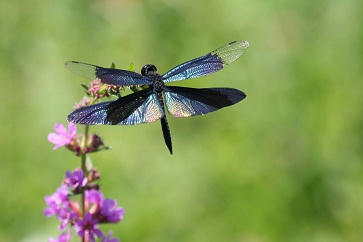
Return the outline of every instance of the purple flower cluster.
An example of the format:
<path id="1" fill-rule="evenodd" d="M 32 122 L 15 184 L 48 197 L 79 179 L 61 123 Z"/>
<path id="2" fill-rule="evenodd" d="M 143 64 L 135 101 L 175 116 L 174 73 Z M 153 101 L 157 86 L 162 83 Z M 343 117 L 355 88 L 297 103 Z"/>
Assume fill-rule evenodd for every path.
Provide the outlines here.
<path id="1" fill-rule="evenodd" d="M 86 90 L 86 94 L 88 95 L 82 98 L 73 108 L 78 109 L 82 107 L 87 106 L 100 99 L 109 97 L 113 95 L 114 96 L 120 96 L 120 91 L 124 90 L 124 88 L 120 86 L 111 85 L 103 83 L 100 79 L 96 79 L 92 81 L 91 81 L 89 85 L 82 85 Z"/>
<path id="2" fill-rule="evenodd" d="M 87 157 L 88 153 L 109 149 L 104 144 L 100 136 L 93 134 L 88 134 L 88 125 L 83 134 L 77 134 L 77 128 L 75 124 L 69 122 L 68 129 L 62 124 L 57 123 L 54 128 L 55 132 L 48 134 L 48 140 L 54 145 L 53 149 L 55 150 L 63 146 L 74 153 L 77 156 L 81 156 L 81 165 L 82 169 L 76 169 L 71 172 L 67 170 L 61 186 L 51 195 L 45 197 L 45 201 L 47 206 L 44 211 L 44 215 L 48 217 L 54 216 L 59 220 L 59 224 L 58 228 L 61 232 L 58 238 L 50 238 L 48 242 L 70 242 L 72 237 L 72 232 L 82 238 L 82 242 L 95 242 L 97 240 L 103 242 L 118 242 L 118 238 L 111 238 L 112 232 L 105 234 L 99 229 L 99 224 L 104 223 L 117 223 L 122 220 L 125 212 L 123 208 L 117 206 L 117 201 L 107 198 L 105 198 L 96 182 L 101 177 L 96 169 L 91 169 L 92 165 L 88 164 Z M 82 85 L 86 90 L 86 95 L 74 108 L 78 108 L 93 104 L 112 95 L 121 96 L 120 91 L 124 90 L 124 87 L 110 85 L 103 83 L 98 79 L 92 81 L 89 85 Z M 114 63 L 110 68 L 115 68 Z"/>
<path id="3" fill-rule="evenodd" d="M 118 95 L 120 91 L 122 88 L 121 86 L 117 86 L 113 85 L 105 84 L 99 79 L 94 79 L 90 84 L 88 91 L 89 96 L 93 97 L 94 99 L 98 99 L 111 96 L 112 95 Z"/>
<path id="4" fill-rule="evenodd" d="M 54 194 L 45 197 L 45 201 L 47 205 L 46 209 L 44 211 L 44 215 L 48 217 L 52 216 L 56 216 L 60 223 L 58 229 L 64 232 L 56 239 L 52 238 L 48 241 L 53 242 L 57 241 L 62 242 L 68 242 L 71 238 L 71 228 L 73 227 L 79 236 L 88 242 L 95 242 L 97 237 L 98 238 L 105 242 L 116 242 L 119 240 L 113 237 L 112 239 L 110 234 L 104 235 L 97 225 L 101 223 L 116 223 L 122 220 L 125 212 L 123 208 L 117 206 L 116 201 L 108 198 L 104 199 L 102 192 L 88 185 L 93 182 L 94 177 L 99 178 L 99 175 L 95 175 L 95 169 L 90 174 L 90 179 L 84 176 L 83 171 L 79 169 L 76 169 L 72 172 L 67 171 L 62 185 L 58 188 Z M 72 194 L 80 193 L 83 189 L 85 192 L 85 213 L 83 217 L 82 215 L 81 207 L 78 201 L 71 201 Z"/>
<path id="5" fill-rule="evenodd" d="M 60 186 L 55 193 L 49 196 L 45 196 L 45 201 L 47 205 L 47 207 L 44 211 L 44 215 L 48 217 L 53 216 L 57 216 L 57 217 L 60 222 L 59 229 L 62 231 L 73 218 L 77 217 L 77 214 L 72 209 L 71 201 L 69 199 L 69 191 L 67 186 L 65 185 Z"/>

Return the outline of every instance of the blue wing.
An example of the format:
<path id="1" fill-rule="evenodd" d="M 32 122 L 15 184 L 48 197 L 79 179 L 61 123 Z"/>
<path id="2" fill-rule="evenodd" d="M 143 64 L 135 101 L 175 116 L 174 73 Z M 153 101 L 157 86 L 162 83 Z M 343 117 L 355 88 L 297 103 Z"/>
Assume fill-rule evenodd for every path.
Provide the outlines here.
<path id="1" fill-rule="evenodd" d="M 71 71 L 77 74 L 85 77 L 89 79 L 94 79 L 98 78 L 103 82 L 107 84 L 115 85 L 120 86 L 143 85 L 151 85 L 152 81 L 150 77 L 144 76 L 140 74 L 130 71 L 123 70 L 111 68 L 104 68 L 99 66 L 73 61 L 65 62 L 65 66 Z"/>
<path id="2" fill-rule="evenodd" d="M 72 112 L 68 117 L 68 121 L 79 124 L 97 125 L 101 124 L 108 125 L 132 125 L 144 123 L 149 123 L 158 120 L 165 115 L 156 95 L 151 92 L 150 88 L 142 91 L 131 94 L 113 101 L 104 102 L 89 106 L 83 107 Z"/>
<path id="3" fill-rule="evenodd" d="M 198 115 L 203 115 L 207 113 L 215 111 L 224 107 L 232 105 L 244 99 L 246 96 L 243 92 L 236 89 L 230 88 L 204 88 L 200 89 L 181 87 L 171 86 L 167 86 L 165 92 L 166 105 L 169 113 L 176 117 L 188 117 Z"/>
<path id="4" fill-rule="evenodd" d="M 247 41 L 235 41 L 226 45 L 211 52 L 204 56 L 191 60 L 173 68 L 162 76 L 163 82 L 169 82 L 183 80 L 203 76 L 220 70 L 226 65 L 230 64 L 241 56 L 245 51 L 249 45 Z"/>

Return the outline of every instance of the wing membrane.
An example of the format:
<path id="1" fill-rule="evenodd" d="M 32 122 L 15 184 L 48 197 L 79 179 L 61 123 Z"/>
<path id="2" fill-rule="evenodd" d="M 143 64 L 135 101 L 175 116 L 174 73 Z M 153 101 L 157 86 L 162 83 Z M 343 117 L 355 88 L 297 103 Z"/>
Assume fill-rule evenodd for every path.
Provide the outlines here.
<path id="1" fill-rule="evenodd" d="M 73 61 L 65 62 L 65 66 L 71 71 L 86 78 L 90 79 L 94 79 L 98 78 L 103 82 L 107 84 L 122 86 L 141 85 L 149 85 L 153 82 L 149 77 L 140 75 L 140 74 L 130 71 L 123 70 L 110 68 L 104 68 L 99 66 Z"/>
<path id="2" fill-rule="evenodd" d="M 203 76 L 220 70 L 226 65 L 230 64 L 241 56 L 245 51 L 249 45 L 247 41 L 235 41 L 226 45 L 211 52 L 204 56 L 196 58 L 173 68 L 162 76 L 163 82 L 169 82 L 183 80 Z"/>
<path id="3" fill-rule="evenodd" d="M 149 89 L 140 91 L 118 99 L 114 101 L 104 102 L 89 106 L 83 107 L 72 112 L 68 117 L 68 121 L 75 123 L 93 125 L 97 124 L 116 125 L 132 125 L 144 123 L 149 123 L 157 120 L 164 116 L 163 110 L 155 94 Z"/>
<path id="4" fill-rule="evenodd" d="M 169 113 L 176 117 L 187 117 L 199 115 L 203 115 L 207 113 L 215 111 L 224 107 L 232 105 L 244 99 L 246 96 L 243 92 L 236 89 L 230 88 L 204 88 L 200 89 L 181 87 L 171 86 L 167 86 L 165 93 L 166 105 Z"/>

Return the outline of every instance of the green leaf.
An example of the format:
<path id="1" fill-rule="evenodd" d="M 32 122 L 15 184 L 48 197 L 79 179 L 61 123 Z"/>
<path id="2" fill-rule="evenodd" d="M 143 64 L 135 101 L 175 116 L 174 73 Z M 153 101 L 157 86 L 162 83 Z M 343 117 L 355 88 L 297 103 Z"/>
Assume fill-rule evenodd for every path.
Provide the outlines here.
<path id="1" fill-rule="evenodd" d="M 130 63 L 128 70 L 131 71 L 135 71 L 135 67 L 134 63 Z"/>
<path id="2" fill-rule="evenodd" d="M 136 85 L 134 86 L 132 86 L 128 87 L 132 90 L 131 91 L 135 92 L 139 91 L 139 87 Z"/>
<path id="3" fill-rule="evenodd" d="M 107 84 L 103 84 L 100 88 L 99 93 L 101 94 L 105 94 L 107 90 L 107 86 L 109 86 Z"/>
<path id="4" fill-rule="evenodd" d="M 93 167 L 93 164 L 91 158 L 88 156 L 86 156 L 86 165 L 87 171 L 91 171 Z"/>
<path id="5" fill-rule="evenodd" d="M 81 85 L 84 89 L 88 91 L 89 88 L 86 84 L 82 83 Z"/>

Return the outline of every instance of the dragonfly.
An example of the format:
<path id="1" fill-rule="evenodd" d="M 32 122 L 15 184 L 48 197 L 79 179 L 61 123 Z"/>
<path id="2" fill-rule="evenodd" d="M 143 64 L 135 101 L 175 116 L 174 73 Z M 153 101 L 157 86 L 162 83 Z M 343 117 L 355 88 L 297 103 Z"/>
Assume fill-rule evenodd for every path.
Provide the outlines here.
<path id="1" fill-rule="evenodd" d="M 68 115 L 68 121 L 78 124 L 91 125 L 134 125 L 154 122 L 160 120 L 165 143 L 171 155 L 173 152 L 171 135 L 165 111 L 165 106 L 171 116 L 178 117 L 188 117 L 206 114 L 237 103 L 244 99 L 247 95 L 243 92 L 233 88 L 194 88 L 166 85 L 167 83 L 189 79 L 204 76 L 218 71 L 236 60 L 245 52 L 249 45 L 248 41 L 233 41 L 203 56 L 190 60 L 175 67 L 162 75 L 158 75 L 156 66 L 152 64 L 148 64 L 142 67 L 141 74 L 131 71 L 112 68 L 106 68 L 95 65 L 74 61 L 69 61 L 64 64 L 71 71 L 89 79 L 100 79 L 103 83 L 120 86 L 135 86 L 142 85 L 147 87 L 147 88 L 119 98 L 115 100 L 103 102 L 79 108 Z"/>

